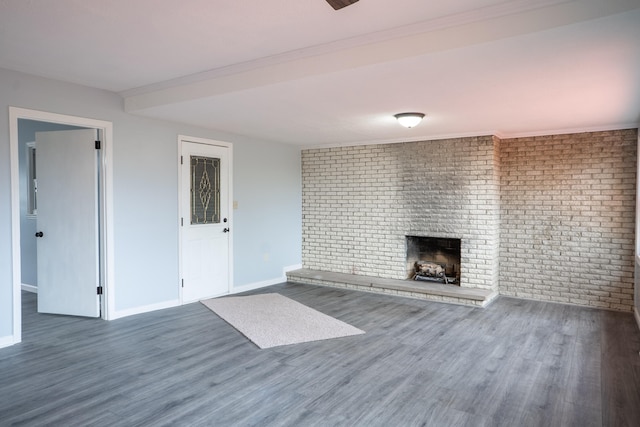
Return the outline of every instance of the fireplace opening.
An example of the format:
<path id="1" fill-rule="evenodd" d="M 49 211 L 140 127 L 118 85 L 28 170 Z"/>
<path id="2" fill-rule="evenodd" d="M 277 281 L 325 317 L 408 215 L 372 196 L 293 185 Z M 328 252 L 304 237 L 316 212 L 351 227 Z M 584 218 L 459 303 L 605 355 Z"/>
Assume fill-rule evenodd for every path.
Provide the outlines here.
<path id="1" fill-rule="evenodd" d="M 461 239 L 417 236 L 406 236 L 406 251 L 407 279 L 412 280 L 432 282 L 448 284 L 459 285 L 460 281 L 461 247 Z"/>

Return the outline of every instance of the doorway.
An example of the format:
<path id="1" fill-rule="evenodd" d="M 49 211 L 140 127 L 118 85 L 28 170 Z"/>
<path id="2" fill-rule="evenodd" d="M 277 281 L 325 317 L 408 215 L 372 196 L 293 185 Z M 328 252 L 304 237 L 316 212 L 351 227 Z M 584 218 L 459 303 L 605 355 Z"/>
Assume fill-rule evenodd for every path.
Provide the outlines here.
<path id="1" fill-rule="evenodd" d="M 21 254 L 20 197 L 19 154 L 20 150 L 19 135 L 19 120 L 26 120 L 51 124 L 51 126 L 95 129 L 99 135 L 101 153 L 95 166 L 98 173 L 96 205 L 97 228 L 96 239 L 97 251 L 100 255 L 97 264 L 98 275 L 97 281 L 102 287 L 101 318 L 108 319 L 112 317 L 114 296 L 112 283 L 113 277 L 113 256 L 112 165 L 112 123 L 104 121 L 64 115 L 34 110 L 9 107 L 10 128 L 12 233 L 13 275 L 13 340 L 15 344 L 22 340 L 22 314 L 21 310 L 22 302 L 21 290 L 22 286 Z"/>
<path id="2" fill-rule="evenodd" d="M 183 304 L 228 294 L 231 289 L 232 242 L 231 235 L 233 228 L 231 214 L 232 210 L 231 179 L 231 144 L 197 138 L 179 137 L 180 155 L 180 248 L 181 300 Z"/>

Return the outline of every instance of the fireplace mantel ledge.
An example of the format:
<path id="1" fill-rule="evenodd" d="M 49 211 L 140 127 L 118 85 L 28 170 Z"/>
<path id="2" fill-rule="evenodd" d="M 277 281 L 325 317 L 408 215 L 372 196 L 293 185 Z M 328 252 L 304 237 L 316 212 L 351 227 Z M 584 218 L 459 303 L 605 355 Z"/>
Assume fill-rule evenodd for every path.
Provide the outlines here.
<path id="1" fill-rule="evenodd" d="M 305 268 L 287 272 L 287 280 L 293 283 L 310 284 L 342 288 L 400 296 L 405 297 L 452 303 L 485 307 L 498 296 L 498 292 L 486 289 L 468 288 L 457 286 L 434 283 L 373 277 L 369 276 L 322 271 Z"/>

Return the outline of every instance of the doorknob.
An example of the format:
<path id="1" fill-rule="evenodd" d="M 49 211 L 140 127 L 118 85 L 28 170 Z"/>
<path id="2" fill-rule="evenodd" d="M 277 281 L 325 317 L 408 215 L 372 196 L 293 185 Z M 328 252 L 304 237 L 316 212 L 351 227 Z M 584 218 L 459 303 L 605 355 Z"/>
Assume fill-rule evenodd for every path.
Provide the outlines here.
<path id="1" fill-rule="evenodd" d="M 43 237 L 43 235 L 44 235 L 42 231 L 38 231 L 40 232 L 36 232 L 35 235 L 37 237 Z"/>
<path id="2" fill-rule="evenodd" d="M 231 230 L 228 228 L 224 228 L 223 231 L 225 233 L 229 232 Z"/>

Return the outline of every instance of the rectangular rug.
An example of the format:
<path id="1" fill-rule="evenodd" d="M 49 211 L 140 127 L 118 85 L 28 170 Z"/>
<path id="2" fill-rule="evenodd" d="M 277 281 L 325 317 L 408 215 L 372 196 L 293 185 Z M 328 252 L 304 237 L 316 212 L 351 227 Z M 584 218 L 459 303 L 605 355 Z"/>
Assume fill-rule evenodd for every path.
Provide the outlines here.
<path id="1" fill-rule="evenodd" d="M 261 349 L 304 342 L 314 341 L 361 334 L 365 332 L 339 320 L 276 293 L 246 296 L 217 298 L 202 301 L 203 304 L 244 335 Z"/>

